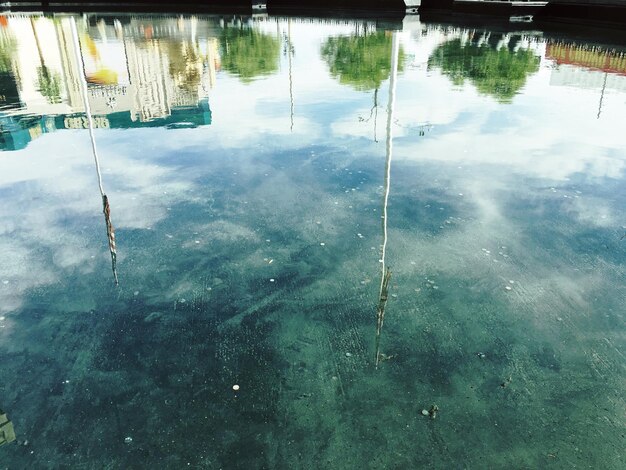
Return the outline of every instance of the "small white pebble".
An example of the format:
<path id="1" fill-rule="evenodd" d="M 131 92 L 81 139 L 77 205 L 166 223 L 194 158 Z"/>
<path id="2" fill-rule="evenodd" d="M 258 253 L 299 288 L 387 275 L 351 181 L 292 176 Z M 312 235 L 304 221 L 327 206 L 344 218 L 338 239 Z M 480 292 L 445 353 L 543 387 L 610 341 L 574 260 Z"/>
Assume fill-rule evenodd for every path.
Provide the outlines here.
<path id="1" fill-rule="evenodd" d="M 321 246 L 325 246 L 325 243 L 323 242 L 320 243 Z"/>
<path id="2" fill-rule="evenodd" d="M 507 285 L 506 287 L 505 285 L 505 289 L 509 291 L 513 289 L 511 287 Z"/>
<path id="3" fill-rule="evenodd" d="M 428 410 L 424 409 L 423 410 L 422 408 L 421 413 L 424 416 L 428 416 L 429 414 Z"/>
<path id="4" fill-rule="evenodd" d="M 134 296 L 138 296 L 139 295 L 139 291 L 134 291 Z"/>
<path id="5" fill-rule="evenodd" d="M 510 285 L 511 284 L 514 284 L 516 282 L 513 280 L 509 280 Z"/>
<path id="6" fill-rule="evenodd" d="M 268 281 L 273 282 L 275 282 L 275 280 L 276 279 L 272 278 Z"/>
<path id="7" fill-rule="evenodd" d="M 195 244 L 200 244 L 200 241 L 199 240 L 195 240 Z"/>
<path id="8" fill-rule="evenodd" d="M 9 284 L 9 280 L 4 280 L 1 282 L 5 285 Z"/>
<path id="9" fill-rule="evenodd" d="M 241 387 L 237 384 L 234 384 L 232 387 L 233 391 L 238 391 L 240 388 Z"/>
<path id="10" fill-rule="evenodd" d="M 125 437 L 124 441 L 127 445 L 128 444 L 132 443 L 133 440 L 132 437 L 128 436 L 126 437 Z"/>

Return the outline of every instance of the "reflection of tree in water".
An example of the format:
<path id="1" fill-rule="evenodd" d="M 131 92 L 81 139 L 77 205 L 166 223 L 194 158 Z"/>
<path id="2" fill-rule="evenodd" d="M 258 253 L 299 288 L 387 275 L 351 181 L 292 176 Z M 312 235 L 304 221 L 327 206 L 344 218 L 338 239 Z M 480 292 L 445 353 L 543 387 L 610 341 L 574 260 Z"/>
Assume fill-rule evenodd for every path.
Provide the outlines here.
<path id="1" fill-rule="evenodd" d="M 321 54 L 330 67 L 330 72 L 333 77 L 339 79 L 340 83 L 350 85 L 360 91 L 373 90 L 378 90 L 381 83 L 389 77 L 391 68 L 391 49 L 392 37 L 385 32 L 381 31 L 358 36 L 349 36 L 331 37 L 322 45 Z M 400 48 L 398 70 L 402 72 L 402 66 L 404 59 L 404 52 Z"/>
<path id="2" fill-rule="evenodd" d="M 479 92 L 493 96 L 499 101 L 505 103 L 511 102 L 515 94 L 524 86 L 527 76 L 538 71 L 540 58 L 528 49 L 513 50 L 511 43 L 508 47 L 495 48 L 486 43 L 480 45 L 472 42 L 464 43 L 459 39 L 453 39 L 439 46 L 430 57 L 428 63 L 428 68 L 439 67 L 445 75 L 449 76 L 455 85 L 462 85 L 467 78 L 475 85 Z"/>
<path id="3" fill-rule="evenodd" d="M 12 71 L 12 67 L 13 57 L 17 50 L 17 43 L 14 37 L 3 32 L 0 36 L 0 73 L 7 73 Z"/>
<path id="4" fill-rule="evenodd" d="M 249 82 L 256 77 L 270 74 L 276 72 L 278 68 L 280 49 L 280 43 L 278 39 L 250 28 L 225 28 L 221 37 L 222 55 L 222 68 L 233 74 L 238 75 L 243 82 Z"/>
<path id="5" fill-rule="evenodd" d="M 44 65 L 37 68 L 37 88 L 50 104 L 61 103 L 61 76 L 59 73 L 51 71 Z"/>
<path id="6" fill-rule="evenodd" d="M 198 49 L 197 44 L 186 41 L 180 42 L 168 42 L 169 72 L 177 85 L 182 89 L 189 92 L 196 92 L 201 81 L 203 64 L 202 57 Z"/>
<path id="7" fill-rule="evenodd" d="M 39 38 L 35 24 L 35 19 L 31 17 L 30 21 L 39 57 L 40 65 L 37 69 L 37 77 L 36 86 L 37 88 L 50 104 L 61 103 L 61 77 L 59 73 L 52 71 L 50 71 L 45 62 Z"/>

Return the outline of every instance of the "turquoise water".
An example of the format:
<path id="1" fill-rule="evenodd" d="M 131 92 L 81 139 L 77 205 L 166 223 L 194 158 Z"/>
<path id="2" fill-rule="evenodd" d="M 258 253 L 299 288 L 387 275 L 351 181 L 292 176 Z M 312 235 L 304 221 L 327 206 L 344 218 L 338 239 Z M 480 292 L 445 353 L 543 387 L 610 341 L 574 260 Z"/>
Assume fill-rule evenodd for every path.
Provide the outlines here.
<path id="1" fill-rule="evenodd" d="M 623 123 L 626 118 L 626 66 L 623 49 L 552 38 L 531 30 L 507 33 L 425 24 L 412 17 L 391 29 L 375 22 L 273 18 L 161 17 L 25 17 L 9 15 L 0 36 L 2 154 L 0 162 L 0 406 L 12 422 L 17 440 L 0 448 L 0 463 L 7 468 L 587 468 L 620 469 L 626 467 L 625 345 L 626 261 L 626 156 Z M 115 238 L 115 282 L 102 196 L 108 197 Z M 388 267 L 392 273 L 385 301 L 380 299 L 382 275 Z M 377 342 L 377 308 L 384 307 L 384 322 Z M 85 110 L 84 91 L 93 121 L 93 140 Z"/>

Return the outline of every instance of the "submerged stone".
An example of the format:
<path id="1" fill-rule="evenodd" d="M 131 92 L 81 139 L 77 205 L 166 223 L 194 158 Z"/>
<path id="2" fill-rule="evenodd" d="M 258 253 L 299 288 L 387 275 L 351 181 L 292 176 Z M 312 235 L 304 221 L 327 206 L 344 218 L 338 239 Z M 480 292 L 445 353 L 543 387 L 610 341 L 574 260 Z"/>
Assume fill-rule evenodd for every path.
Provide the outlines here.
<path id="1" fill-rule="evenodd" d="M 144 318 L 144 322 L 149 323 L 151 323 L 157 320 L 163 316 L 163 312 L 155 311 L 149 314 Z"/>

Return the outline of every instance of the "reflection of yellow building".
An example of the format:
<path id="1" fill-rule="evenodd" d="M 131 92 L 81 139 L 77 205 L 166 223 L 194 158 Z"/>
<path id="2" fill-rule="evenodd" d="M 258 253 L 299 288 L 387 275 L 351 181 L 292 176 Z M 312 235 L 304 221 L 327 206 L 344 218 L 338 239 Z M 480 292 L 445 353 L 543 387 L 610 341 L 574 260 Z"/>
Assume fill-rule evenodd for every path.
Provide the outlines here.
<path id="1" fill-rule="evenodd" d="M 199 21 L 194 17 L 153 19 L 132 18 L 128 24 L 123 25 L 117 20 L 107 23 L 101 19 L 92 28 L 85 21 L 79 21 L 81 51 L 85 66 L 84 72 L 89 83 L 89 101 L 94 114 L 108 114 L 114 112 L 129 111 L 132 120 L 148 121 L 169 116 L 175 107 L 194 106 L 207 97 L 215 82 L 215 75 L 220 63 L 217 43 L 213 27 L 208 21 Z M 71 29 L 72 17 L 57 17 L 53 18 L 18 15 L 10 15 L 1 34 L 14 39 L 17 45 L 10 58 L 14 85 L 19 97 L 19 109 L 11 111 L 5 110 L 5 115 L 46 115 L 69 114 L 83 112 L 78 73 L 84 73 L 76 62 Z"/>

